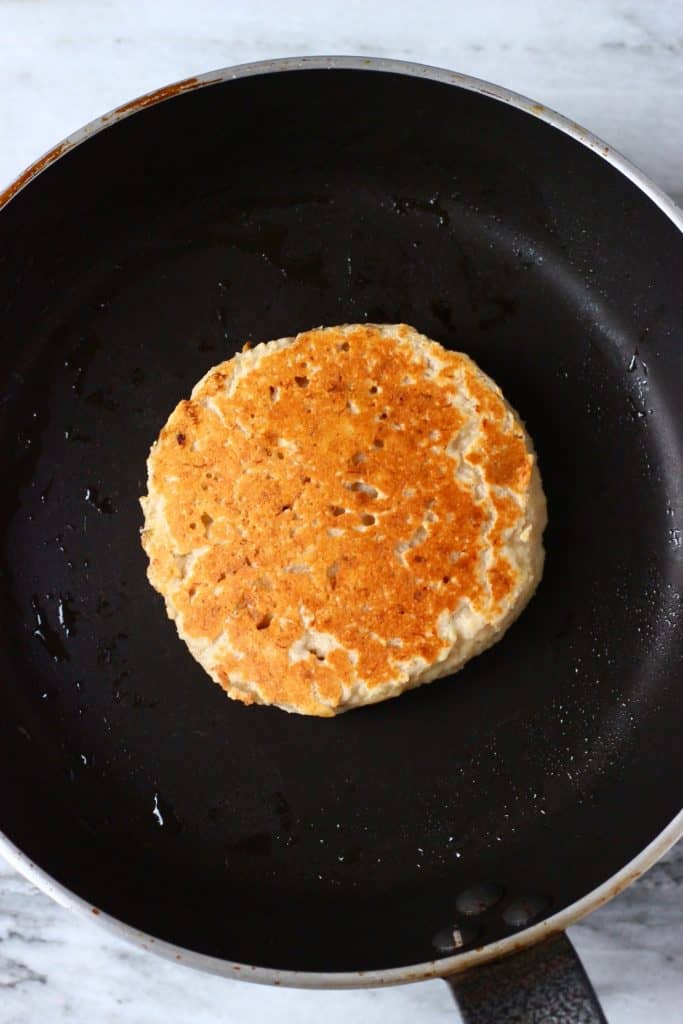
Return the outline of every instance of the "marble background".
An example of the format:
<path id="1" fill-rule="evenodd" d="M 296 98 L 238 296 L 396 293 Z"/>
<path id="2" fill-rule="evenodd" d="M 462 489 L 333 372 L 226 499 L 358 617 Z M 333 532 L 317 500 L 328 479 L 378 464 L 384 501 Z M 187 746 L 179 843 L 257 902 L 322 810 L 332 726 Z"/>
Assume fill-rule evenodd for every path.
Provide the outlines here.
<path id="1" fill-rule="evenodd" d="M 397 57 L 446 66 L 509 86 L 573 117 L 622 151 L 679 201 L 683 201 L 683 4 L 678 0 L 577 0 L 562 4 L 528 0 L 481 0 L 476 5 L 459 0 L 374 0 L 291 0 L 286 6 L 274 0 L 171 0 L 130 3 L 123 0 L 0 0 L 0 188 L 54 143 L 98 114 L 147 90 L 204 70 L 267 57 L 321 53 L 348 53 Z M 268 989 L 197 974 L 128 946 L 61 909 L 0 861 L 0 1024 L 154 1024 L 158 1022 L 256 1024 L 272 1016 L 296 1024 L 316 1021 L 409 1024 L 457 1020 L 448 990 L 440 981 L 393 989 L 350 992 L 306 992 Z M 630 889 L 570 932 L 613 1024 L 679 1024 L 683 1017 L 683 844 Z"/>

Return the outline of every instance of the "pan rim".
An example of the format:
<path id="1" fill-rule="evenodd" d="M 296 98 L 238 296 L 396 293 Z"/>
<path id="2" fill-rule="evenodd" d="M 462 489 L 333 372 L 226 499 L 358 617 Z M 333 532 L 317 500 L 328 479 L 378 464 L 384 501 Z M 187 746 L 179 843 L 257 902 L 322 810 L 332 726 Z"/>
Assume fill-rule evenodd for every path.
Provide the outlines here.
<path id="1" fill-rule="evenodd" d="M 619 151 L 578 123 L 547 106 L 524 95 L 483 79 L 436 66 L 398 59 L 347 55 L 314 55 L 298 57 L 274 58 L 225 67 L 180 80 L 147 93 L 107 111 L 67 136 L 32 163 L 0 192 L 0 210 L 41 173 L 81 143 L 116 123 L 138 112 L 182 94 L 220 83 L 259 75 L 301 70 L 342 70 L 375 71 L 431 80 L 481 94 L 518 109 L 568 135 L 613 166 L 654 202 L 679 230 L 683 231 L 683 211 L 664 190 Z"/>
<path id="2" fill-rule="evenodd" d="M 639 854 L 606 881 L 574 903 L 541 922 L 503 939 L 458 955 L 401 967 L 368 971 L 314 972 L 275 969 L 237 963 L 189 950 L 153 937 L 89 904 L 34 863 L 0 830 L 0 853 L 11 866 L 59 904 L 137 946 L 184 965 L 218 975 L 265 984 L 304 988 L 354 988 L 392 985 L 456 974 L 483 963 L 518 952 L 563 930 L 614 897 L 649 869 L 683 834 L 683 809 Z M 71 150 L 99 132 L 133 114 L 184 93 L 223 82 L 265 74 L 308 69 L 376 71 L 426 79 L 472 91 L 514 107 L 554 127 L 592 151 L 631 181 L 683 232 L 683 213 L 668 195 L 619 152 L 570 119 L 522 95 L 486 81 L 446 69 L 401 60 L 340 55 L 277 58 L 228 67 L 189 78 L 161 88 L 122 105 L 88 123 L 39 158 L 0 193 L 0 211 L 36 177 Z"/>
<path id="3" fill-rule="evenodd" d="M 309 989 L 338 989 L 384 987 L 456 975 L 475 967 L 522 951 L 560 933 L 612 899 L 644 874 L 683 836 L 683 809 L 645 848 L 621 869 L 588 894 L 544 920 L 501 940 L 452 956 L 394 968 L 335 972 L 316 972 L 269 968 L 226 960 L 173 944 L 144 932 L 94 906 L 60 883 L 36 864 L 0 831 L 0 853 L 11 866 L 59 905 L 140 948 L 169 960 L 207 973 L 264 985 Z"/>

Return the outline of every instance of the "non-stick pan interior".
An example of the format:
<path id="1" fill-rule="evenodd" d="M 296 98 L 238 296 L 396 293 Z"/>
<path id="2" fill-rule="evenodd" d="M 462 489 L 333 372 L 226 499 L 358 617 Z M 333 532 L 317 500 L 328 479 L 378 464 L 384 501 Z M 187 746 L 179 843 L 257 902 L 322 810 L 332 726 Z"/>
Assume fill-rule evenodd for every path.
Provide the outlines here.
<path id="1" fill-rule="evenodd" d="M 489 941 L 570 903 L 616 871 L 663 827 L 681 806 L 680 754 L 683 556 L 681 234 L 650 200 L 598 155 L 538 119 L 486 96 L 427 80 L 371 71 L 307 70 L 254 77 L 206 87 L 142 111 L 92 137 L 37 178 L 0 213 L 0 340 L 2 475 L 0 825 L 39 865 L 93 904 L 156 936 L 211 954 L 248 963 L 313 970 L 384 968 L 431 959 L 449 950 L 442 932 L 460 922 L 464 945 Z M 364 321 L 409 323 L 446 345 L 467 351 L 502 385 L 536 442 L 549 503 L 546 573 L 537 597 L 502 642 L 457 675 L 385 704 L 324 721 L 231 703 L 190 658 L 147 580 L 138 536 L 147 450 L 174 405 L 205 371 L 243 346 L 319 325 Z M 482 914 L 465 890 L 485 882 Z"/>

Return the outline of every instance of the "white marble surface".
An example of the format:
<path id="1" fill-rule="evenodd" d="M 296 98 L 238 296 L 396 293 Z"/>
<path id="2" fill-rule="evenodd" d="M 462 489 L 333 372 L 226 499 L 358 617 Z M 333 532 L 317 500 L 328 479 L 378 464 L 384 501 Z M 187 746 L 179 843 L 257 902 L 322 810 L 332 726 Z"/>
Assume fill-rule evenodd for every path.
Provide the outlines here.
<path id="1" fill-rule="evenodd" d="M 397 0 L 369 3 L 364 0 L 291 0 L 287 5 L 271 0 L 206 0 L 127 3 L 123 0 L 0 0 L 0 187 L 55 142 L 105 110 L 160 85 L 204 70 L 265 57 L 317 53 L 355 53 L 397 57 L 446 66 L 509 86 L 577 119 L 622 151 L 680 201 L 683 196 L 683 4 L 678 0 L 577 0 L 564 4 L 527 0 L 482 0 L 477 5 L 459 0 Z M 445 984 L 436 981 L 383 991 L 307 992 L 264 989 L 194 973 L 127 946 L 57 907 L 0 861 L 0 1024 L 100 1024 L 173 1022 L 255 1024 L 273 1017 L 300 1024 L 326 1019 L 327 1024 L 385 1022 L 418 1024 L 456 1019 Z M 683 847 L 677 848 L 645 878 L 571 932 L 612 1024 L 679 1024 L 683 1017 Z"/>

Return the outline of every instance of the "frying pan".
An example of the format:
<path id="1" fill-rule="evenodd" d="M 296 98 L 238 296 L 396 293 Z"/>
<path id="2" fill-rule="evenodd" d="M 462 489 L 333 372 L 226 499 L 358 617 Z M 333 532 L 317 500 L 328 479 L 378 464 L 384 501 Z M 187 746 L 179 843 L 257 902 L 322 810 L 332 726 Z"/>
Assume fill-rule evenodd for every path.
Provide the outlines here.
<path id="1" fill-rule="evenodd" d="M 16 867 L 61 902 L 148 948 L 197 967 L 258 982 L 311 986 L 376 985 L 449 975 L 467 1020 L 603 1020 L 562 930 L 643 873 L 683 832 L 680 722 L 683 714 L 681 600 L 683 590 L 682 217 L 668 199 L 621 157 L 574 124 L 512 93 L 456 74 L 404 63 L 343 57 L 277 61 L 218 72 L 153 93 L 98 120 L 37 162 L 3 195 L 0 216 L 0 459 L 2 476 L 0 798 L 3 852 Z M 504 639 L 458 675 L 381 704 L 324 722 L 230 702 L 189 657 L 148 582 L 138 536 L 147 451 L 173 406 L 205 371 L 249 341 L 284 336 L 315 325 L 362 321 L 407 322 L 446 345 L 468 351 L 520 410 L 537 445 L 549 506 L 546 571 L 536 598 Z"/>

